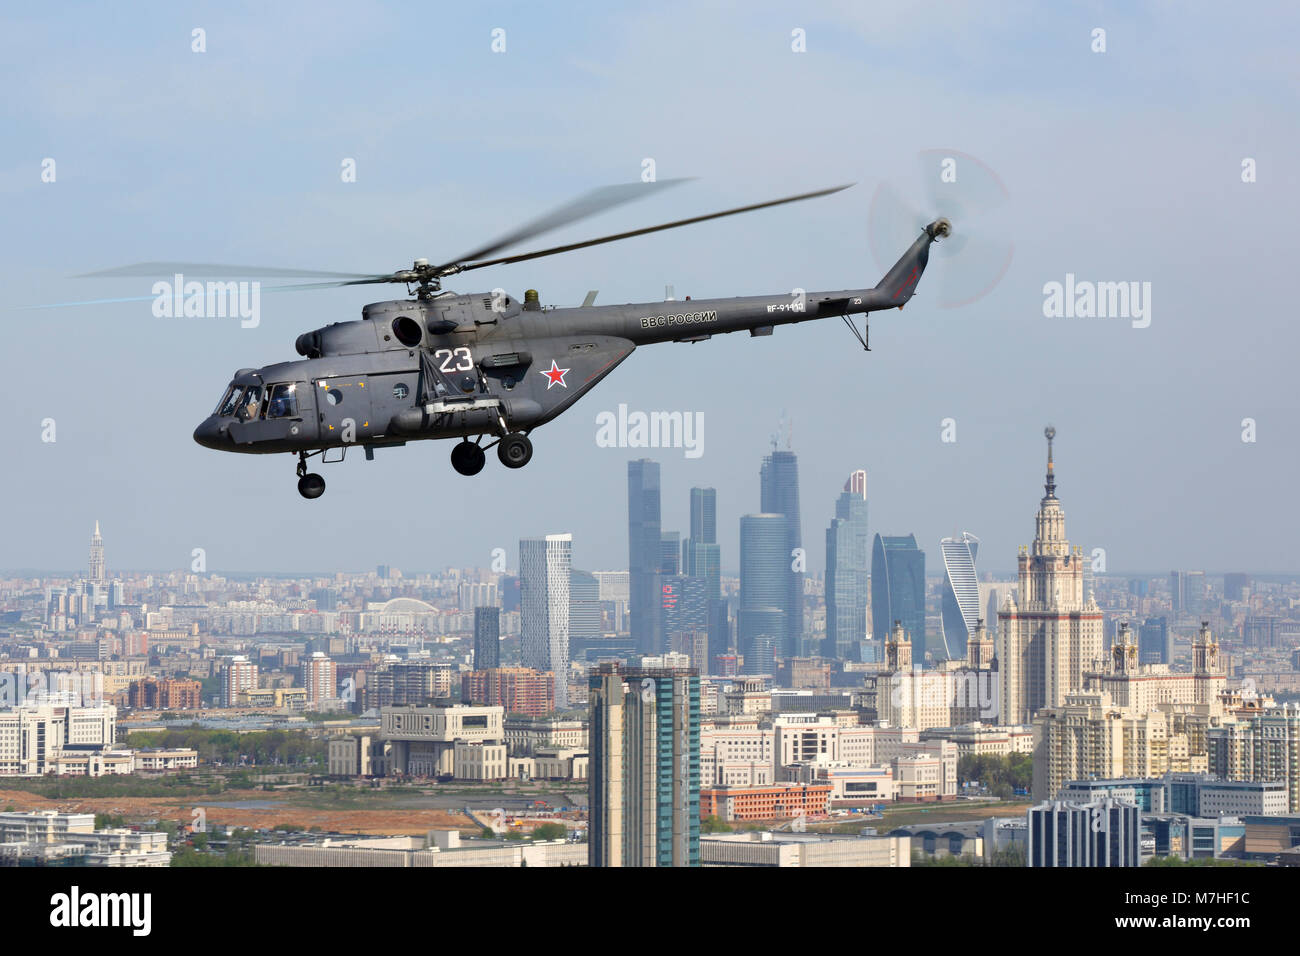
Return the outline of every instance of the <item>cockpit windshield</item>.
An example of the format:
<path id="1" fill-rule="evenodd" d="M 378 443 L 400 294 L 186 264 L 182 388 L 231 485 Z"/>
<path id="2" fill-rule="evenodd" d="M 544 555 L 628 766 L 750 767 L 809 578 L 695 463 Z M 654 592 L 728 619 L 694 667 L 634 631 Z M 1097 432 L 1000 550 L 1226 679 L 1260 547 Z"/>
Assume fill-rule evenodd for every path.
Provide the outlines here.
<path id="1" fill-rule="evenodd" d="M 250 421 L 258 418 L 262 399 L 262 387 L 258 385 L 248 386 L 238 401 L 236 415 L 242 421 Z"/>
<path id="2" fill-rule="evenodd" d="M 259 385 L 246 386 L 236 385 L 229 386 L 215 412 L 218 417 L 236 417 L 241 421 L 250 421 L 256 419 L 299 418 L 298 392 L 295 383 L 281 383 L 263 387 Z"/>
<path id="3" fill-rule="evenodd" d="M 239 399 L 245 389 L 242 386 L 230 385 L 217 408 L 215 414 L 222 417 L 232 416 L 239 405 Z"/>

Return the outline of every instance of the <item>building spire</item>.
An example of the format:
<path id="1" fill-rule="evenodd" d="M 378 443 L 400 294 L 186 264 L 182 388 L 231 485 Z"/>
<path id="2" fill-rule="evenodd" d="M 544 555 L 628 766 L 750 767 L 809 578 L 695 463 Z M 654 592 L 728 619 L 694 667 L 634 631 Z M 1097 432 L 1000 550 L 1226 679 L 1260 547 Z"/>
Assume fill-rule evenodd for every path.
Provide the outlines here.
<path id="1" fill-rule="evenodd" d="M 1053 442 L 1056 432 L 1055 427 L 1049 424 L 1044 430 L 1048 445 L 1046 480 L 1045 484 L 1046 498 L 1051 499 L 1055 498 L 1055 482 L 1053 456 Z"/>

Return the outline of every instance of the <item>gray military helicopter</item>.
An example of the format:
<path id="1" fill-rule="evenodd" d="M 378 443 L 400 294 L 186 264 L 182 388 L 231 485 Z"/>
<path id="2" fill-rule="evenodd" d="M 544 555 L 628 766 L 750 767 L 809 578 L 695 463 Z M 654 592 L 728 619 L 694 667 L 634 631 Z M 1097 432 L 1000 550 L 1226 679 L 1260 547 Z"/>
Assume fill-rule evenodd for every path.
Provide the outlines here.
<path id="1" fill-rule="evenodd" d="M 206 448 L 239 453 L 290 453 L 297 456 L 298 489 L 303 498 L 316 499 L 325 491 L 325 479 L 306 468 L 310 458 L 338 451 L 341 461 L 348 447 L 360 445 L 370 461 L 376 448 L 397 447 L 413 440 L 459 438 L 450 455 L 453 468 L 463 476 L 479 473 L 492 446 L 506 468 L 523 468 L 534 454 L 530 433 L 569 409 L 639 346 L 663 342 L 701 342 L 717 334 L 748 330 L 751 336 L 771 335 L 775 326 L 831 316 L 841 316 L 865 350 L 868 346 L 866 319 L 860 332 L 851 315 L 905 306 L 927 265 L 930 244 L 952 233 L 948 218 L 931 221 L 876 287 L 822 292 L 594 306 L 594 291 L 579 308 L 543 308 L 536 290 L 527 290 L 522 301 L 501 291 L 461 295 L 441 288 L 441 279 L 466 271 L 539 258 L 732 215 L 828 195 L 849 187 L 839 186 L 527 253 L 492 258 L 505 248 L 679 181 L 614 185 L 587 194 L 459 258 L 436 266 L 418 258 L 411 268 L 381 275 L 169 262 L 144 263 L 90 274 L 97 277 L 183 274 L 187 276 L 327 278 L 331 281 L 272 287 L 271 291 L 392 283 L 407 285 L 408 298 L 366 304 L 360 320 L 334 323 L 298 336 L 295 349 L 303 359 L 236 371 L 213 413 L 195 428 L 194 439 Z"/>

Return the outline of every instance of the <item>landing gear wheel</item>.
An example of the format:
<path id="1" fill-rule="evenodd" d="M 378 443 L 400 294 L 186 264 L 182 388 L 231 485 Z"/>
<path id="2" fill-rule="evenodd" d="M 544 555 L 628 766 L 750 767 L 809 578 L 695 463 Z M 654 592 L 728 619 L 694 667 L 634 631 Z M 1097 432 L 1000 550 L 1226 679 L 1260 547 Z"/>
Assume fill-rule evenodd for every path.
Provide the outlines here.
<path id="1" fill-rule="evenodd" d="M 531 460 L 533 450 L 531 442 L 527 436 L 521 433 L 510 433 L 503 437 L 498 444 L 498 456 L 502 464 L 510 468 L 521 468 Z"/>
<path id="2" fill-rule="evenodd" d="M 315 499 L 323 495 L 326 485 L 324 478 L 317 473 L 308 473 L 300 477 L 298 483 L 298 491 L 305 499 Z"/>
<path id="3" fill-rule="evenodd" d="M 485 462 L 485 455 L 483 451 L 478 445 L 468 441 L 463 441 L 455 446 L 451 453 L 451 462 L 454 469 L 462 475 L 471 476 L 477 474 L 483 469 Z"/>

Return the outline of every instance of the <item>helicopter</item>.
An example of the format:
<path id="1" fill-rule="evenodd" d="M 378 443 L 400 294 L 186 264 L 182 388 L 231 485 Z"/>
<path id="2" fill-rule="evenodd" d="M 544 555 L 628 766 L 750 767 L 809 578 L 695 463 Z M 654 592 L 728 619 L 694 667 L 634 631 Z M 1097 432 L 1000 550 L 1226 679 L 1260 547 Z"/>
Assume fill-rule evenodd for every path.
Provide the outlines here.
<path id="1" fill-rule="evenodd" d="M 410 268 L 376 274 L 169 262 L 143 263 L 87 274 L 96 277 L 184 274 L 188 276 L 293 277 L 330 280 L 270 288 L 279 291 L 390 283 L 407 285 L 407 298 L 365 304 L 360 320 L 337 322 L 299 335 L 294 346 L 301 359 L 236 371 L 213 412 L 194 429 L 193 440 L 210 449 L 236 453 L 297 455 L 298 490 L 305 499 L 319 498 L 325 491 L 324 477 L 308 470 L 308 461 L 341 462 L 349 447 L 360 446 L 369 461 L 377 450 L 426 439 L 459 439 L 450 454 L 453 470 L 468 477 L 480 473 L 492 447 L 505 468 L 522 469 L 534 455 L 530 433 L 568 410 L 640 346 L 664 342 L 699 343 L 719 334 L 748 330 L 751 336 L 772 335 L 775 326 L 839 315 L 868 352 L 866 313 L 904 306 L 914 294 L 929 259 L 929 245 L 952 234 L 948 218 L 932 220 L 874 288 L 598 306 L 592 291 L 580 307 L 543 308 L 537 291 L 527 290 L 522 301 L 500 290 L 462 295 L 442 288 L 442 279 L 475 269 L 530 260 L 710 220 L 834 194 L 852 183 L 521 254 L 497 256 L 507 247 L 684 180 L 612 185 L 586 194 L 458 258 L 436 266 L 417 258 Z M 865 314 L 861 332 L 851 316 Z"/>

